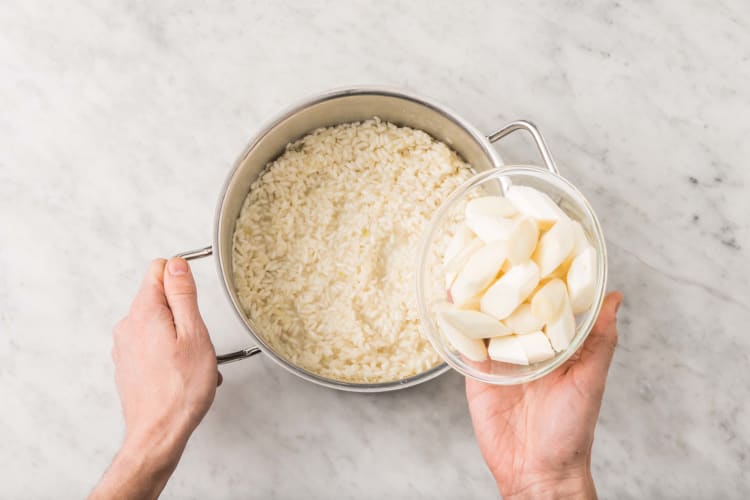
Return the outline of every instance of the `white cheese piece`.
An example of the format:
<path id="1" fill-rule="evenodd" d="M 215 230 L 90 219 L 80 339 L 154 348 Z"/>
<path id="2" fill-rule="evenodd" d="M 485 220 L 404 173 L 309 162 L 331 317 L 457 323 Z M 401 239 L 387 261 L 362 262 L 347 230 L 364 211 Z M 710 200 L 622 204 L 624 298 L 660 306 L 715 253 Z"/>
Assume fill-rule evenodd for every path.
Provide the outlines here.
<path id="1" fill-rule="evenodd" d="M 443 320 L 451 325 L 467 337 L 473 339 L 481 339 L 509 335 L 512 333 L 508 327 L 498 320 L 488 315 L 477 311 L 452 309 L 441 312 Z"/>
<path id="2" fill-rule="evenodd" d="M 513 217 L 517 212 L 515 206 L 507 199 L 501 196 L 485 196 L 470 200 L 466 205 L 465 212 L 467 219 L 480 215 L 494 217 Z"/>
<path id="3" fill-rule="evenodd" d="M 461 306 L 470 302 L 490 285 L 497 275 L 506 259 L 507 251 L 507 242 L 499 241 L 485 245 L 471 255 L 459 273 L 450 289 L 450 293 L 454 304 Z"/>
<path id="4" fill-rule="evenodd" d="M 533 219 L 527 218 L 521 218 L 515 222 L 514 226 L 509 235 L 508 240 L 508 261 L 513 265 L 517 265 L 529 259 L 533 253 L 539 237 L 539 230 L 537 225 Z"/>
<path id="5" fill-rule="evenodd" d="M 495 241 L 508 240 L 515 223 L 512 219 L 496 216 L 479 215 L 466 219 L 466 224 L 483 242 L 488 243 Z"/>
<path id="6" fill-rule="evenodd" d="M 572 253 L 572 257 L 575 257 L 579 255 L 585 250 L 591 246 L 591 245 L 580 222 L 576 221 L 571 221 L 573 225 L 573 231 L 574 245 Z"/>
<path id="7" fill-rule="evenodd" d="M 465 224 L 461 224 L 456 231 L 456 232 L 446 248 L 443 261 L 445 265 L 446 265 L 463 250 L 464 250 L 475 237 L 473 233 Z"/>
<path id="8" fill-rule="evenodd" d="M 565 212 L 546 194 L 531 187 L 518 185 L 513 185 L 506 191 L 506 197 L 517 209 L 522 214 L 533 218 L 544 230 L 559 220 L 568 218 Z"/>
<path id="9" fill-rule="evenodd" d="M 528 365 L 529 361 L 523 346 L 516 335 L 508 336 L 492 338 L 489 342 L 488 351 L 490 358 L 497 361 L 520 365 Z"/>
<path id="10" fill-rule="evenodd" d="M 539 282 L 539 269 L 533 261 L 527 261 L 519 265 L 514 266 L 494 283 L 480 299 L 480 310 L 500 320 L 507 318 L 532 292 Z"/>
<path id="11" fill-rule="evenodd" d="M 454 281 L 459 271 L 464 267 L 470 256 L 479 250 L 483 245 L 482 241 L 476 238 L 470 240 L 468 244 L 449 260 L 445 261 L 444 270 L 446 274 L 446 289 L 449 289 Z"/>
<path id="12" fill-rule="evenodd" d="M 563 304 L 567 298 L 568 291 L 564 282 L 559 279 L 553 279 L 542 286 L 532 297 L 530 302 L 532 314 L 546 323 L 553 321 L 561 314 L 563 308 Z"/>
<path id="13" fill-rule="evenodd" d="M 483 340 L 468 338 L 449 322 L 444 319 L 444 312 L 437 312 L 437 321 L 439 326 L 447 339 L 453 347 L 471 361 L 479 362 L 487 360 L 487 349 Z"/>
<path id="14" fill-rule="evenodd" d="M 578 314 L 587 310 L 593 303 L 595 296 L 597 254 L 593 247 L 589 247 L 574 259 L 567 273 L 567 287 L 573 313 Z"/>
<path id="15" fill-rule="evenodd" d="M 542 331 L 539 331 L 524 335 L 521 335 L 517 337 L 523 348 L 528 360 L 529 364 L 544 361 L 553 358 L 555 355 L 554 351 L 546 335 Z"/>
<path id="16" fill-rule="evenodd" d="M 573 224 L 568 218 L 559 220 L 545 233 L 540 238 L 532 258 L 539 266 L 540 276 L 542 279 L 551 273 L 571 254 L 574 245 Z"/>
<path id="17" fill-rule="evenodd" d="M 525 303 L 518 306 L 511 315 L 504 319 L 503 322 L 514 334 L 522 335 L 541 330 L 544 325 L 544 321 L 533 315 L 530 304 Z"/>
<path id="18" fill-rule="evenodd" d="M 553 348 L 557 352 L 564 351 L 569 345 L 575 335 L 576 329 L 575 319 L 567 293 L 564 299 L 562 312 L 559 317 L 555 320 L 546 324 L 544 330 Z"/>

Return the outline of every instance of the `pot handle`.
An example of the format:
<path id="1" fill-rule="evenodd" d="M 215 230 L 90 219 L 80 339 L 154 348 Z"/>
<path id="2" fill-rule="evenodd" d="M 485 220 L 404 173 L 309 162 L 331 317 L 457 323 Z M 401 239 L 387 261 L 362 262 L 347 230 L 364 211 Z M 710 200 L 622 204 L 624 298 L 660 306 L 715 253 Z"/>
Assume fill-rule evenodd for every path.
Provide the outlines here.
<path id="1" fill-rule="evenodd" d="M 241 360 L 252 356 L 261 352 L 260 348 L 256 346 L 252 346 L 227 354 L 217 355 L 217 363 L 219 365 Z M 213 254 L 212 246 L 208 246 L 200 249 L 183 252 L 175 255 L 189 261 L 209 256 Z"/>
<path id="2" fill-rule="evenodd" d="M 489 135 L 488 140 L 493 143 L 510 134 L 518 130 L 526 130 L 532 137 L 542 158 L 545 167 L 554 174 L 559 175 L 559 171 L 554 161 L 543 137 L 535 125 L 527 120 L 518 120 L 510 123 L 501 129 Z"/>

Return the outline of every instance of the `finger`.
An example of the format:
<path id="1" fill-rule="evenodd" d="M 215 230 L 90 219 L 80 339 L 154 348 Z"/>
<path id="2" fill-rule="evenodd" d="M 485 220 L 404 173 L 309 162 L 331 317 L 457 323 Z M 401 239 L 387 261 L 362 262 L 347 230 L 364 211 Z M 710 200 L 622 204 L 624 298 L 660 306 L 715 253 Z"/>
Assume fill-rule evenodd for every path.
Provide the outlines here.
<path id="1" fill-rule="evenodd" d="M 612 292 L 606 297 L 598 318 L 591 332 L 583 345 L 579 361 L 573 368 L 584 378 L 584 382 L 594 388 L 603 387 L 606 377 L 617 343 L 617 311 L 623 299 L 623 295 L 619 292 Z"/>
<path id="2" fill-rule="evenodd" d="M 218 376 L 217 379 L 217 387 L 221 386 L 221 385 L 223 381 L 223 377 L 221 373 L 217 371 Z"/>
<path id="3" fill-rule="evenodd" d="M 154 259 L 150 264 L 145 276 L 144 277 L 140 288 L 131 306 L 131 311 L 136 312 L 144 310 L 149 310 L 157 306 L 163 306 L 167 305 L 166 299 L 164 293 L 164 285 L 163 278 L 166 259 Z"/>
<path id="4" fill-rule="evenodd" d="M 178 336 L 183 335 L 189 335 L 198 331 L 202 321 L 198 310 L 196 285 L 188 264 L 186 260 L 181 258 L 172 258 L 167 263 L 164 273 L 164 287 L 167 301 L 173 315 Z"/>

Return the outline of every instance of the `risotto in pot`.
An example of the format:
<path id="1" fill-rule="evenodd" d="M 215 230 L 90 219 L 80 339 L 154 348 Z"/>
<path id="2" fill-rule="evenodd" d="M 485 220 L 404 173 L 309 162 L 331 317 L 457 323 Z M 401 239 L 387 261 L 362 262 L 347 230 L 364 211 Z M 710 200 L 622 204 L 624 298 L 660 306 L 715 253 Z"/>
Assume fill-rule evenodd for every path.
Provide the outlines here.
<path id="1" fill-rule="evenodd" d="M 244 311 L 252 319 L 260 336 L 280 355 L 303 369 L 331 379 L 359 383 L 389 382 L 417 375 L 439 364 L 440 359 L 420 333 L 414 286 L 417 244 L 423 228 L 436 208 L 451 192 L 472 175 L 469 167 L 450 148 L 423 132 L 374 119 L 319 129 L 286 147 L 284 153 L 269 165 L 252 185 L 235 226 L 233 241 L 233 280 Z"/>

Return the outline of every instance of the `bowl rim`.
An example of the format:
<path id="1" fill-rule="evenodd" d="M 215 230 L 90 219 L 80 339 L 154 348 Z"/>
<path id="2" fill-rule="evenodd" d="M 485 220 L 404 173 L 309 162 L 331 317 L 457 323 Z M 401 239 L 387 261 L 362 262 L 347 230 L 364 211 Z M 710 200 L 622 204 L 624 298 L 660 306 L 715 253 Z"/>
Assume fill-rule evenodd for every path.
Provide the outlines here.
<path id="1" fill-rule="evenodd" d="M 527 383 L 538 379 L 554 371 L 567 361 L 583 344 L 588 337 L 599 315 L 605 297 L 608 273 L 606 243 L 602 228 L 593 208 L 585 197 L 572 183 L 562 176 L 555 174 L 544 168 L 530 165 L 514 164 L 478 173 L 458 187 L 441 205 L 433 214 L 420 239 L 415 281 L 417 301 L 422 332 L 429 340 L 442 359 L 454 369 L 465 376 L 493 385 L 515 385 Z M 579 334 L 578 324 L 576 335 L 566 350 L 556 355 L 552 362 L 540 369 L 521 376 L 502 376 L 485 373 L 467 364 L 465 367 L 458 364 L 451 353 L 437 339 L 437 334 L 433 329 L 431 322 L 431 310 L 427 303 L 423 284 L 425 277 L 425 264 L 427 260 L 431 242 L 438 227 L 438 223 L 454 205 L 456 201 L 473 188 L 492 179 L 497 179 L 514 174 L 532 174 L 562 185 L 573 193 L 580 205 L 593 222 L 593 235 L 597 241 L 597 263 L 602 272 L 598 275 L 596 298 L 590 309 L 591 313 L 580 327 L 583 333 Z"/>

